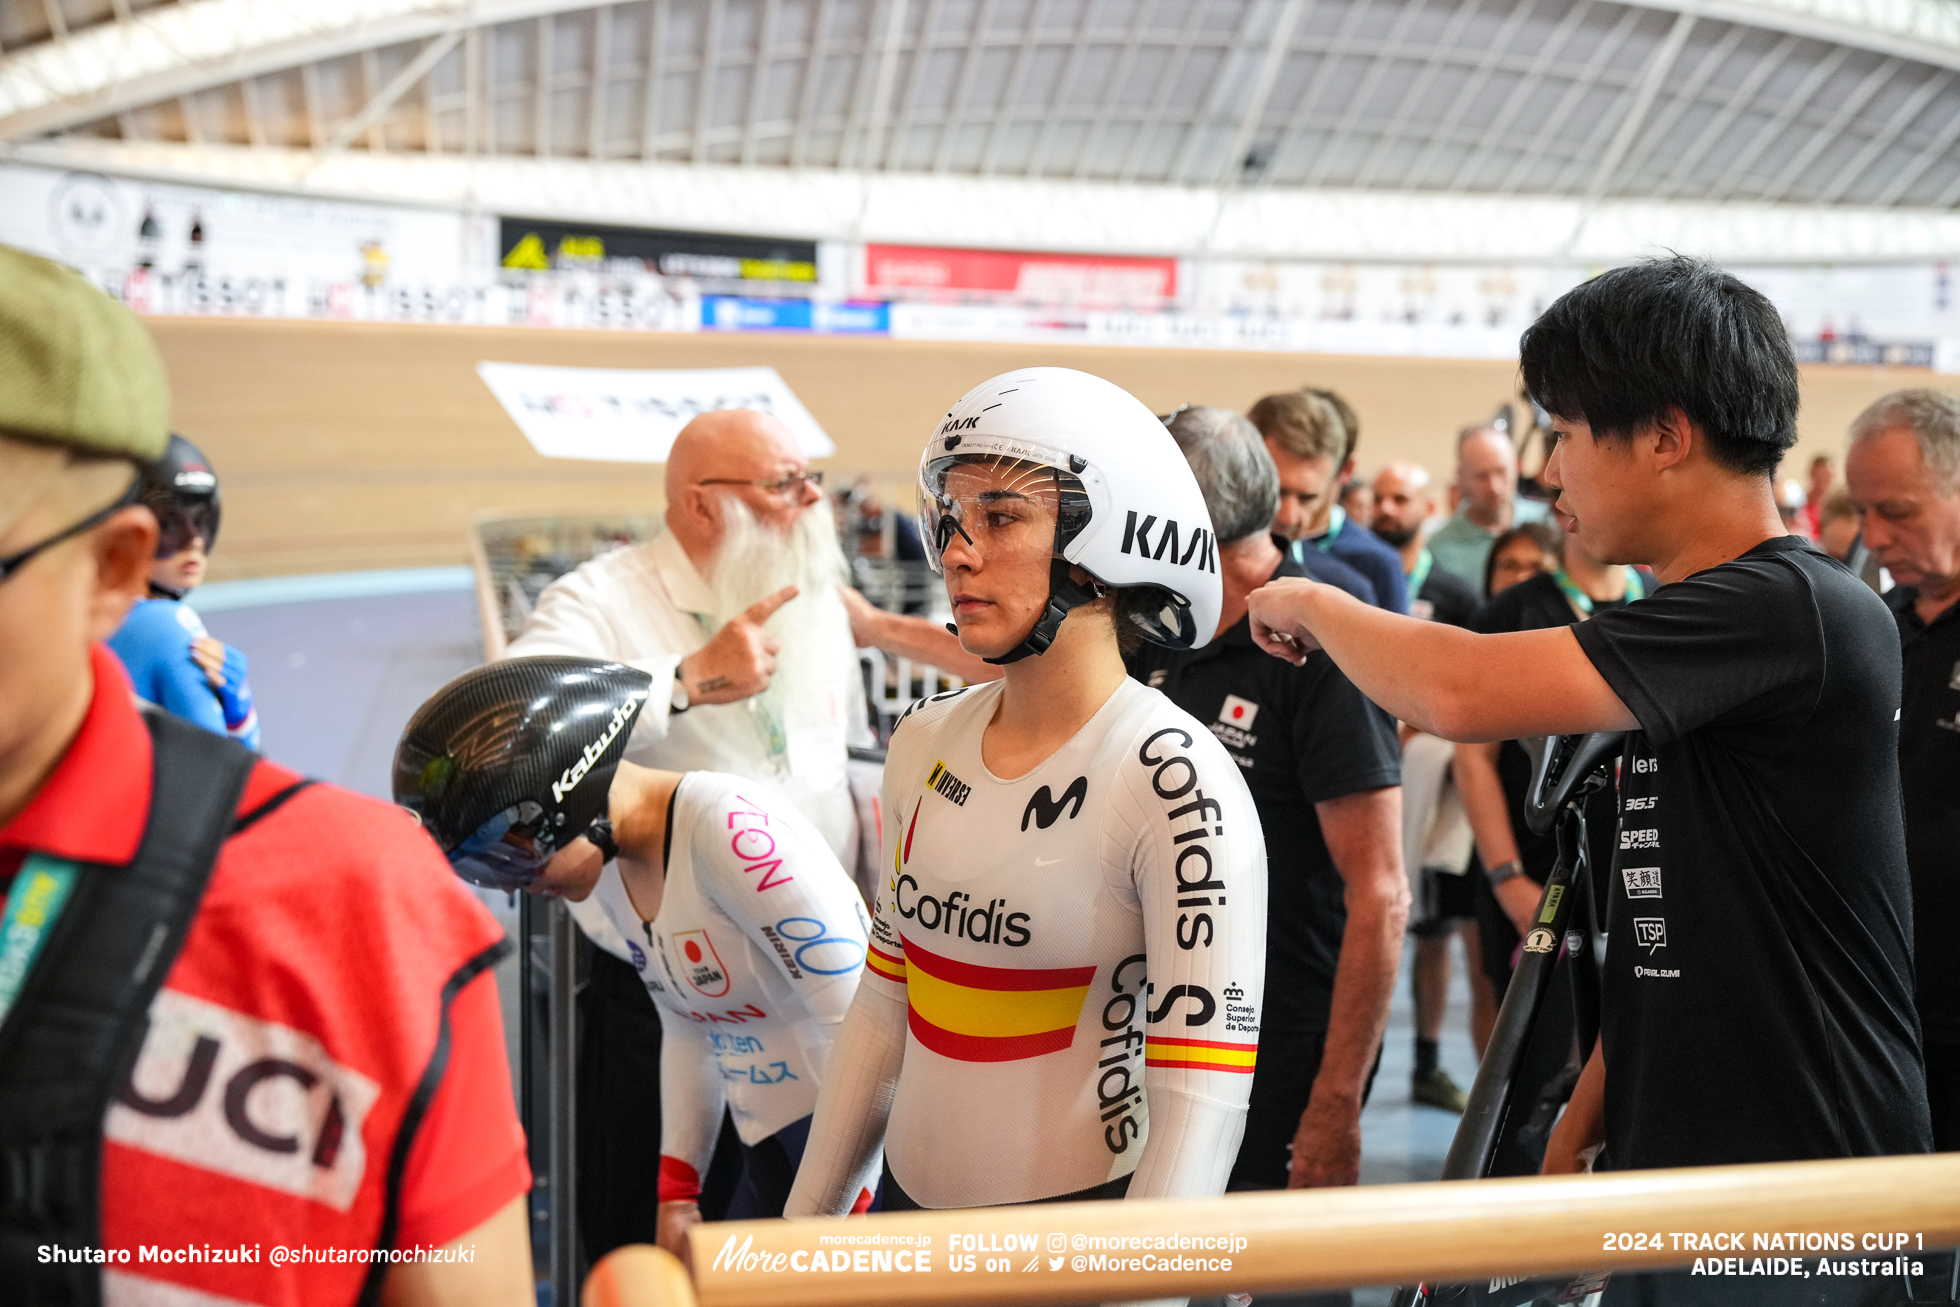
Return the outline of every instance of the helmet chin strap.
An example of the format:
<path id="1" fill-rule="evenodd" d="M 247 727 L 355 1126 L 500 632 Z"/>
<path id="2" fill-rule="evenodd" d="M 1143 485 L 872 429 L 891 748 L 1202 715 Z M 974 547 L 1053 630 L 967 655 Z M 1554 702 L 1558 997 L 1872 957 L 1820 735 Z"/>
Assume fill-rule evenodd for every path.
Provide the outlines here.
<path id="1" fill-rule="evenodd" d="M 165 586 L 151 579 L 148 583 L 151 598 L 172 600 L 182 602 L 189 589 L 178 589 Z"/>
<path id="2" fill-rule="evenodd" d="M 1022 642 L 1000 657 L 983 659 L 990 665 L 1005 666 L 1030 656 L 1042 655 L 1050 648 L 1064 619 L 1074 607 L 1093 602 L 1099 595 L 1093 583 L 1086 585 L 1075 582 L 1070 574 L 1072 565 L 1064 558 L 1051 558 L 1050 594 L 1044 611 Z"/>

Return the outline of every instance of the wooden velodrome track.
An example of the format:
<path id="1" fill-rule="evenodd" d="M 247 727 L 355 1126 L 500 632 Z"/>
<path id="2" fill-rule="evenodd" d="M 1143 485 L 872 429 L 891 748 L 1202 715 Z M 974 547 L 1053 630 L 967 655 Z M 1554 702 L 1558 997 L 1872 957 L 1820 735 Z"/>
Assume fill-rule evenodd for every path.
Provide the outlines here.
<path id="1" fill-rule="evenodd" d="M 931 422 L 970 385 L 1012 367 L 1054 363 L 1097 372 L 1128 388 L 1160 412 L 1188 402 L 1244 408 L 1263 393 L 1311 382 L 1342 391 L 1363 416 L 1362 468 L 1369 471 L 1394 457 L 1412 457 L 1447 475 L 1455 430 L 1515 398 L 1515 365 L 1505 362 L 1121 348 L 1031 346 L 752 335 L 689 335 L 193 318 L 153 318 L 148 321 L 171 370 L 177 428 L 205 448 L 224 480 L 225 522 L 213 578 L 463 563 L 469 518 L 485 510 L 649 511 L 662 507 L 660 466 L 544 459 L 535 453 L 474 373 L 478 360 L 621 368 L 775 366 L 837 442 L 838 454 L 821 465 L 905 485 Z M 1819 368 L 1806 370 L 1800 447 L 1784 475 L 1799 475 L 1809 453 L 1836 449 L 1844 428 L 1861 407 L 1889 389 L 1936 383 L 1925 369 Z M 902 488 L 893 500 L 909 509 L 913 497 Z"/>

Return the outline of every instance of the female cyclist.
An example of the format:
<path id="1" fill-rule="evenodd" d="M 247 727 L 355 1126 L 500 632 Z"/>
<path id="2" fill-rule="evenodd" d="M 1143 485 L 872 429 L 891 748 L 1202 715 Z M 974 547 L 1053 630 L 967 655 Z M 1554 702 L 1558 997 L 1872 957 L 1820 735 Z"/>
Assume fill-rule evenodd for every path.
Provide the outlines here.
<path id="1" fill-rule="evenodd" d="M 1206 727 L 1125 673 L 1121 643 L 1143 637 L 1186 649 L 1203 644 L 1217 627 L 1222 597 L 1210 522 L 1196 481 L 1169 434 L 1139 401 L 1108 382 L 1073 370 L 1043 367 L 1002 375 L 970 391 L 937 427 L 922 458 L 923 530 L 931 565 L 942 572 L 963 648 L 1005 668 L 1004 679 L 916 704 L 895 730 L 884 779 L 887 844 L 866 972 L 841 1033 L 787 1214 L 842 1214 L 875 1180 L 882 1146 L 885 1209 L 954 1208 L 1105 1197 L 1221 1194 L 1237 1150 L 1254 1066 L 1264 973 L 1265 857 L 1260 826 L 1238 768 Z"/>
<path id="2" fill-rule="evenodd" d="M 869 924 L 854 884 L 808 819 L 772 787 L 722 773 L 652 771 L 620 758 L 652 679 L 632 667 L 568 657 L 535 655 L 471 670 L 442 689 L 411 718 L 395 757 L 395 800 L 417 814 L 463 878 L 490 888 L 518 888 L 579 901 L 593 895 L 626 941 L 632 963 L 656 1003 L 662 1023 L 659 1243 L 682 1255 L 726 1105 L 742 1143 L 744 1175 L 726 1214 L 732 1219 L 780 1216 L 796 1170 L 832 1041 L 857 985 Z M 868 1205 L 867 1193 L 845 1207 Z"/>

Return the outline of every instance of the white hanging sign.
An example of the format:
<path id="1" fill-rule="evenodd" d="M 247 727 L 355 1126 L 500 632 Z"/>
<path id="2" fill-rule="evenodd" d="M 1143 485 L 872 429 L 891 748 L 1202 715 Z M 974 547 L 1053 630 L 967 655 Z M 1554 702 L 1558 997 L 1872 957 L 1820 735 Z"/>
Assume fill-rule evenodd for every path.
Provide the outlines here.
<path id="1" fill-rule="evenodd" d="M 677 433 L 702 412 L 726 409 L 754 409 L 774 415 L 792 429 L 803 452 L 811 458 L 833 455 L 835 445 L 773 367 L 684 370 L 630 370 L 542 366 L 482 361 L 476 366 L 480 376 L 536 450 L 545 457 L 628 462 L 665 462 Z"/>

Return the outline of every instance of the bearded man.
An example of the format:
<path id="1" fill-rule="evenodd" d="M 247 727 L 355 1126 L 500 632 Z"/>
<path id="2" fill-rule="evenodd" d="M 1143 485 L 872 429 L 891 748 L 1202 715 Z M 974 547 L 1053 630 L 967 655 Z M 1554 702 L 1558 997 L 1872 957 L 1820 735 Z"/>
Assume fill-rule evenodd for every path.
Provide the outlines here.
<path id="1" fill-rule="evenodd" d="M 847 868 L 853 867 L 860 833 L 847 776 L 848 746 L 873 744 L 855 647 L 876 647 L 980 681 L 999 673 L 962 651 L 953 635 L 924 619 L 879 611 L 843 583 L 847 572 L 828 502 L 789 429 L 773 416 L 744 409 L 701 414 L 680 431 L 666 463 L 666 530 L 651 541 L 596 557 L 548 586 L 508 655 L 562 654 L 619 661 L 652 674 L 656 688 L 637 721 L 625 757 L 643 766 L 675 771 L 713 770 L 772 782 L 812 820 Z M 578 1076 L 580 1227 L 592 1259 L 623 1243 L 651 1241 L 656 1213 L 650 1179 L 658 1172 L 658 1018 L 629 959 L 629 947 L 590 899 L 568 908 L 600 950 L 581 998 L 583 1035 Z M 715 1178 L 711 1173 L 701 1206 L 713 1218 Z"/>

